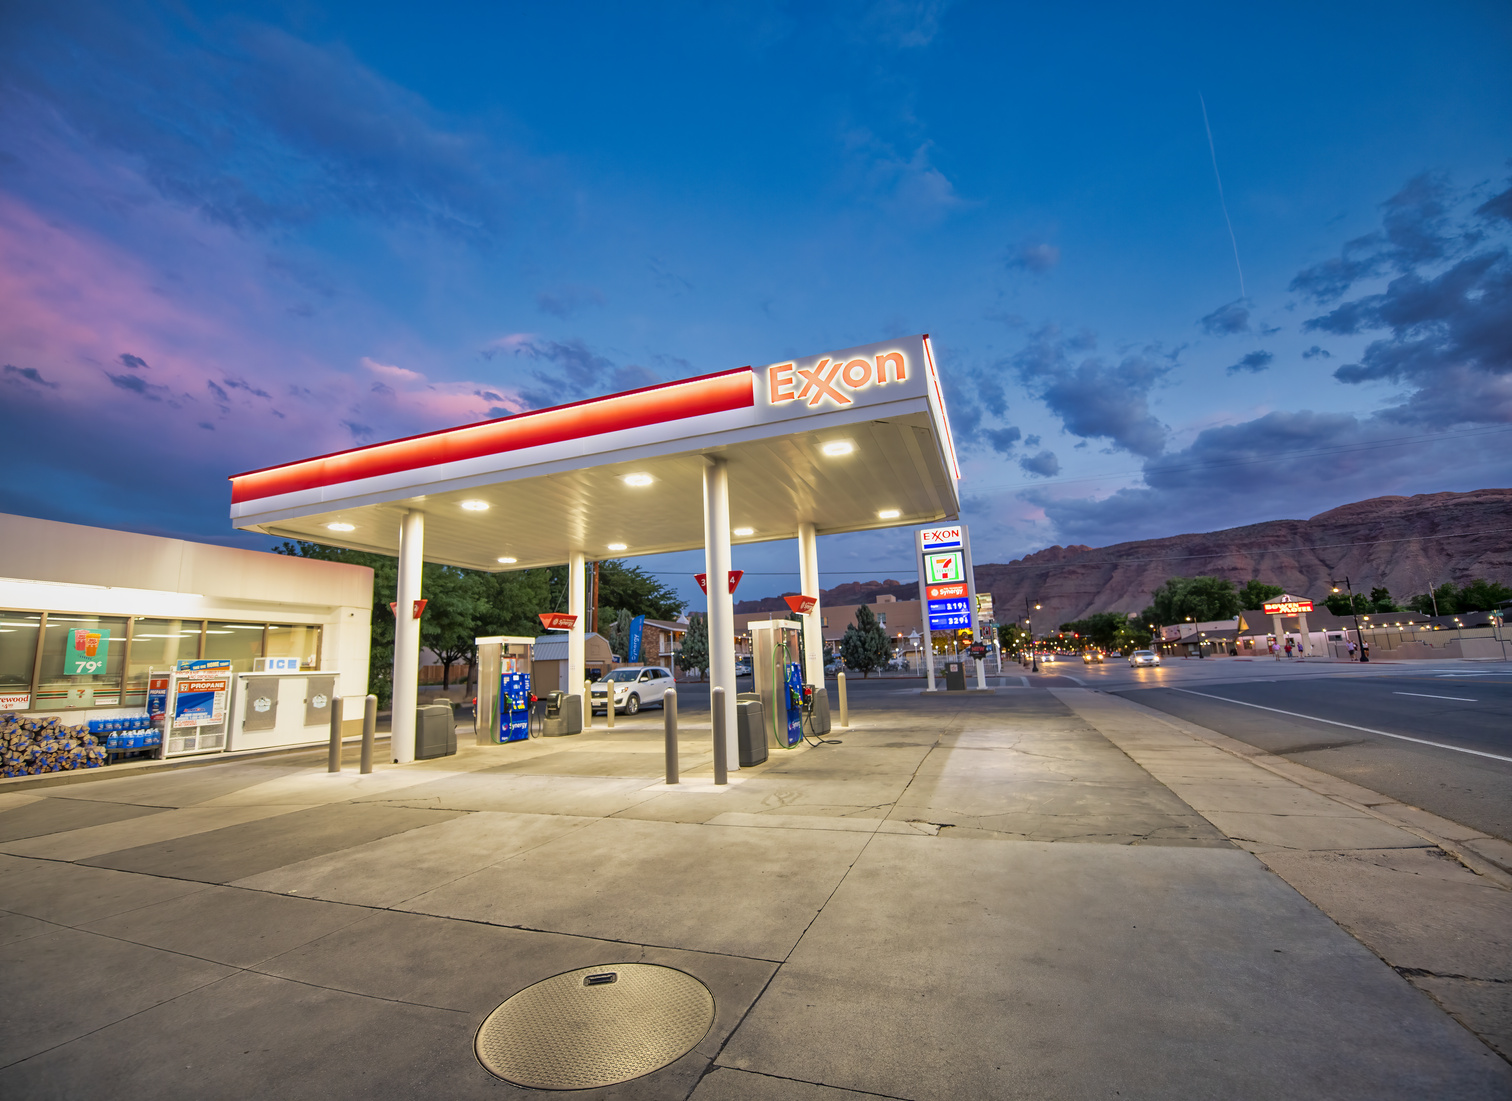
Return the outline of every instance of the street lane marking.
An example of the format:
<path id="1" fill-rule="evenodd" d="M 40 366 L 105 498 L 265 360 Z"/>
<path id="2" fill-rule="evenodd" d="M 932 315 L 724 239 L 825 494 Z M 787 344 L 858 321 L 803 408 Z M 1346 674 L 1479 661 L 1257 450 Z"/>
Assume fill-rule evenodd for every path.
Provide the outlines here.
<path id="1" fill-rule="evenodd" d="M 1475 699 L 1462 697 L 1454 697 L 1422 693 L 1394 691 L 1394 694 L 1417 697 L 1459 701 L 1464 702 L 1479 702 Z"/>
<path id="2" fill-rule="evenodd" d="M 1274 712 L 1311 721 L 1334 725 L 1386 737 L 1512 763 L 1512 757 L 1485 752 L 1412 737 L 1298 713 L 1247 702 L 1235 700 L 1187 689 L 1175 688 L 1174 690 L 1217 700 Z"/>

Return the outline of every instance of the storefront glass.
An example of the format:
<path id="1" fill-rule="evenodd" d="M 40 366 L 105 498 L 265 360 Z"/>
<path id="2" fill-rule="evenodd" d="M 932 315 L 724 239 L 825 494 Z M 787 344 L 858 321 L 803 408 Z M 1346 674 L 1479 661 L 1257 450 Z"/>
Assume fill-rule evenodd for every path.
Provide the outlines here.
<path id="1" fill-rule="evenodd" d="M 319 669 L 322 627 L 301 625 L 269 625 L 267 636 L 266 657 L 299 657 L 302 669 Z"/>
<path id="2" fill-rule="evenodd" d="M 40 613 L 0 612 L 0 695 L 25 694 L 30 693 L 37 640 L 41 618 Z"/>
<path id="3" fill-rule="evenodd" d="M 117 706 L 120 702 L 122 673 L 127 645 L 127 618 L 58 613 L 48 616 L 43 638 L 41 670 L 33 707 L 37 709 L 85 708 L 96 706 Z"/>
<path id="4" fill-rule="evenodd" d="M 263 656 L 263 640 L 265 625 L 232 622 L 210 621 L 206 625 L 204 652 L 205 659 L 229 659 L 235 672 L 253 672 L 254 659 Z"/>
<path id="5" fill-rule="evenodd" d="M 138 618 L 135 622 L 126 676 L 122 706 L 145 706 L 149 671 L 171 670 L 178 660 L 198 658 L 203 621 L 191 620 Z"/>

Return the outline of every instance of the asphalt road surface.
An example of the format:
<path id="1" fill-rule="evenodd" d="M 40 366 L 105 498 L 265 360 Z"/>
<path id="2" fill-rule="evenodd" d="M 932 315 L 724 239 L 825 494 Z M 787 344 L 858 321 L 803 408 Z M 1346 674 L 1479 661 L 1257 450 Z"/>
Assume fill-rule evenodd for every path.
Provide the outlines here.
<path id="1" fill-rule="evenodd" d="M 1512 670 L 1477 670 L 1469 663 L 1368 673 L 1358 667 L 1342 675 L 1314 676 L 1283 675 L 1268 680 L 1252 674 L 1241 680 L 1211 680 L 1211 665 L 1202 679 L 1172 678 L 1159 687 L 1105 687 L 1127 698 L 1497 836 L 1512 840 Z"/>

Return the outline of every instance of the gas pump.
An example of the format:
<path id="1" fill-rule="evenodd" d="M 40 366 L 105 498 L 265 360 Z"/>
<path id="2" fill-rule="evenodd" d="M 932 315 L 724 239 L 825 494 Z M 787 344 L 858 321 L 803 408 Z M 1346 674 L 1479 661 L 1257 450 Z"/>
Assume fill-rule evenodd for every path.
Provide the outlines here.
<path id="1" fill-rule="evenodd" d="M 813 701 L 813 687 L 803 683 L 799 651 L 799 623 L 787 620 L 748 623 L 752 639 L 755 690 L 760 697 L 773 741 L 782 748 L 792 748 L 801 742 L 806 701 Z"/>
<path id="2" fill-rule="evenodd" d="M 475 639 L 479 661 L 479 679 L 475 718 L 475 737 L 478 744 L 497 744 L 528 739 L 529 727 L 534 639 L 520 636 L 495 636 Z"/>

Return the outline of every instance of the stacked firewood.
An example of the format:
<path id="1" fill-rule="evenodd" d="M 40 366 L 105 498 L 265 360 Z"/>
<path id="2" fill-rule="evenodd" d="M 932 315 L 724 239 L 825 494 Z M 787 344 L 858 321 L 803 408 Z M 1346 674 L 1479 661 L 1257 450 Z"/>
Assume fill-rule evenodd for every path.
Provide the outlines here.
<path id="1" fill-rule="evenodd" d="M 84 726 L 69 726 L 56 717 L 41 718 L 10 713 L 0 716 L 0 777 L 12 777 L 102 766 L 106 760 L 106 750 L 100 739 Z"/>

